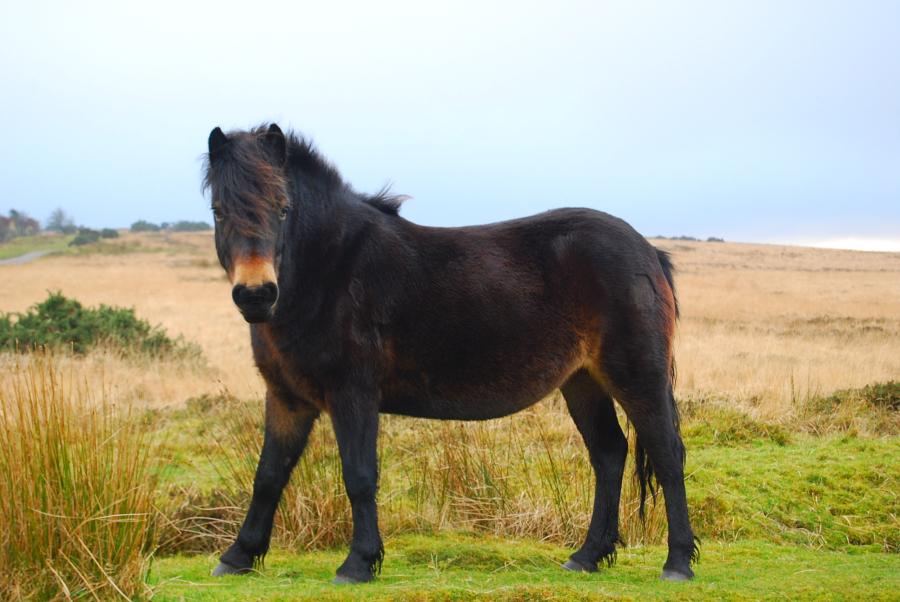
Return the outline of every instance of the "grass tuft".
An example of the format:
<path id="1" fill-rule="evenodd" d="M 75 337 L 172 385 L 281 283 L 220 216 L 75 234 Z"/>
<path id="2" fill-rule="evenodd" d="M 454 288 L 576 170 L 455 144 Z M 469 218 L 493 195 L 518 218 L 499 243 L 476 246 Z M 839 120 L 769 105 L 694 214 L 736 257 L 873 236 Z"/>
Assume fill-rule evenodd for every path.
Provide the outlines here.
<path id="1" fill-rule="evenodd" d="M 2 386 L 0 393 L 0 521 L 3 545 L 0 549 L 0 599 L 32 598 L 51 599 L 134 597 L 147 594 L 144 582 L 155 534 L 154 479 L 150 473 L 152 450 L 138 421 L 102 400 L 94 400 L 88 391 L 57 371 L 49 355 L 31 361 Z"/>

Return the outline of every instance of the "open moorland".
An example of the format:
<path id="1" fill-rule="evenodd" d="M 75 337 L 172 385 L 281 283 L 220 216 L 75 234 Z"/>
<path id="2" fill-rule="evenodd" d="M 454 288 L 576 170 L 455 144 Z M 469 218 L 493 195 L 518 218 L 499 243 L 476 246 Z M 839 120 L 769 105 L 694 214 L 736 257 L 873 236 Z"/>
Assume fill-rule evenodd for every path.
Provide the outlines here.
<path id="1" fill-rule="evenodd" d="M 692 522 L 703 544 L 694 582 L 659 583 L 666 529 L 661 499 L 651 507 L 645 523 L 638 520 L 636 486 L 626 479 L 621 515 L 624 543 L 615 566 L 591 575 L 568 574 L 559 568 L 588 527 L 593 480 L 584 447 L 558 395 L 514 417 L 474 424 L 384 417 L 381 440 L 380 520 L 387 546 L 383 572 L 375 583 L 348 589 L 329 585 L 348 540 L 350 525 L 333 431 L 321 420 L 282 504 L 272 550 L 256 576 L 209 578 L 219 552 L 233 539 L 247 503 L 261 438 L 263 384 L 252 363 L 246 324 L 235 309 L 209 233 L 124 233 L 120 238 L 72 249 L 59 240 L 50 241 L 52 253 L 23 265 L 0 265 L 0 312 L 26 312 L 54 291 L 89 308 L 105 305 L 129 308 L 175 342 L 149 353 L 107 337 L 84 349 L 62 344 L 45 353 L 12 346 L 0 353 L 0 530 L 3 540 L 0 598 L 143 598 L 163 600 L 426 599 L 730 599 L 897 599 L 900 575 L 900 255 L 766 245 L 653 240 L 673 255 L 682 314 L 677 337 L 678 395 L 687 450 L 687 488 Z M 18 241 L 20 252 L 40 250 L 42 241 Z M 0 258 L 17 254 L 0 246 Z"/>

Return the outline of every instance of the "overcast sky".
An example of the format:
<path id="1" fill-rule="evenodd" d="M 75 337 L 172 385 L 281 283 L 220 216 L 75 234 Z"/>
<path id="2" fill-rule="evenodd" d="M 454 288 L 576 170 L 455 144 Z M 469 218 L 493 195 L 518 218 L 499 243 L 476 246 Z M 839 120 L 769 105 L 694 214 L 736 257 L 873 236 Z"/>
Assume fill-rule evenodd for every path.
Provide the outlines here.
<path id="1" fill-rule="evenodd" d="M 458 225 L 500 220 L 562 206 L 589 206 L 622 216 L 644 234 L 712 236 L 751 241 L 812 241 L 847 237 L 900 239 L 900 1 L 780 1 L 616 2 L 233 2 L 5 2 L 0 12 L 0 213 L 17 207 L 43 220 L 59 205 L 89 226 L 126 226 L 140 218 L 156 221 L 211 219 L 200 189 L 202 156 L 211 127 L 244 128 L 267 120 L 306 133 L 359 191 L 373 191 L 387 182 L 411 197 L 402 211 L 407 218 L 430 225 Z"/>

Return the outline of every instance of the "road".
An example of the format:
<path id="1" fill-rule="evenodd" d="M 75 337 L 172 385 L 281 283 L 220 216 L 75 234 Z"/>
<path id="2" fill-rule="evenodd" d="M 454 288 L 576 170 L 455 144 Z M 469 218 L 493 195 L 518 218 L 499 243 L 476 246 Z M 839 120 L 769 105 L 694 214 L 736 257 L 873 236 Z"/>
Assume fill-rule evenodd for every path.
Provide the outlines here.
<path id="1" fill-rule="evenodd" d="M 50 250 L 39 250 L 30 252 L 11 258 L 0 260 L 0 266 L 5 265 L 20 265 L 28 263 L 37 259 L 51 252 Z"/>

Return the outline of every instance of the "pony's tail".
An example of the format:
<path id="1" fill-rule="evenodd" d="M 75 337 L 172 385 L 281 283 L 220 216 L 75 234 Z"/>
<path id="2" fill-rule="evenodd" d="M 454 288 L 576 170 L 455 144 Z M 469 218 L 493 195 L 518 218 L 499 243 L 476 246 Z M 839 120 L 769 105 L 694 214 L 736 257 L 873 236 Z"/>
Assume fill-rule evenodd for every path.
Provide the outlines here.
<path id="1" fill-rule="evenodd" d="M 675 315 L 677 319 L 680 314 L 673 274 L 675 270 L 669 253 L 660 249 L 655 249 L 660 266 L 672 293 L 675 305 Z"/>
<path id="2" fill-rule="evenodd" d="M 648 496 L 655 503 L 656 495 L 659 485 L 650 457 L 641 443 L 640 438 L 635 436 L 635 473 L 639 486 L 640 493 L 639 516 L 641 521 L 645 521 L 645 507 Z M 680 416 L 671 387 L 668 396 L 672 414 L 673 426 L 676 433 L 680 433 Z M 686 450 L 680 437 L 676 437 L 675 447 L 673 451 L 680 460 L 683 467 L 686 460 Z M 672 368 L 672 386 L 674 386 L 674 361 Z"/>
<path id="3" fill-rule="evenodd" d="M 639 484 L 640 496 L 639 515 L 642 522 L 645 518 L 645 508 L 648 495 L 655 502 L 658 484 L 652 463 L 645 449 L 641 443 L 640 438 L 636 436 L 635 441 L 635 475 Z M 673 275 L 674 267 L 668 252 L 656 248 L 657 257 L 661 268 L 672 293 L 674 304 L 675 318 L 679 318 L 679 309 Z M 670 406 L 674 429 L 676 433 L 680 433 L 680 417 L 674 395 L 674 389 L 676 377 L 676 367 L 674 358 L 670 360 L 669 372 L 668 401 Z M 678 436 L 675 441 L 677 447 L 674 451 L 684 465 L 686 454 L 683 443 Z"/>

